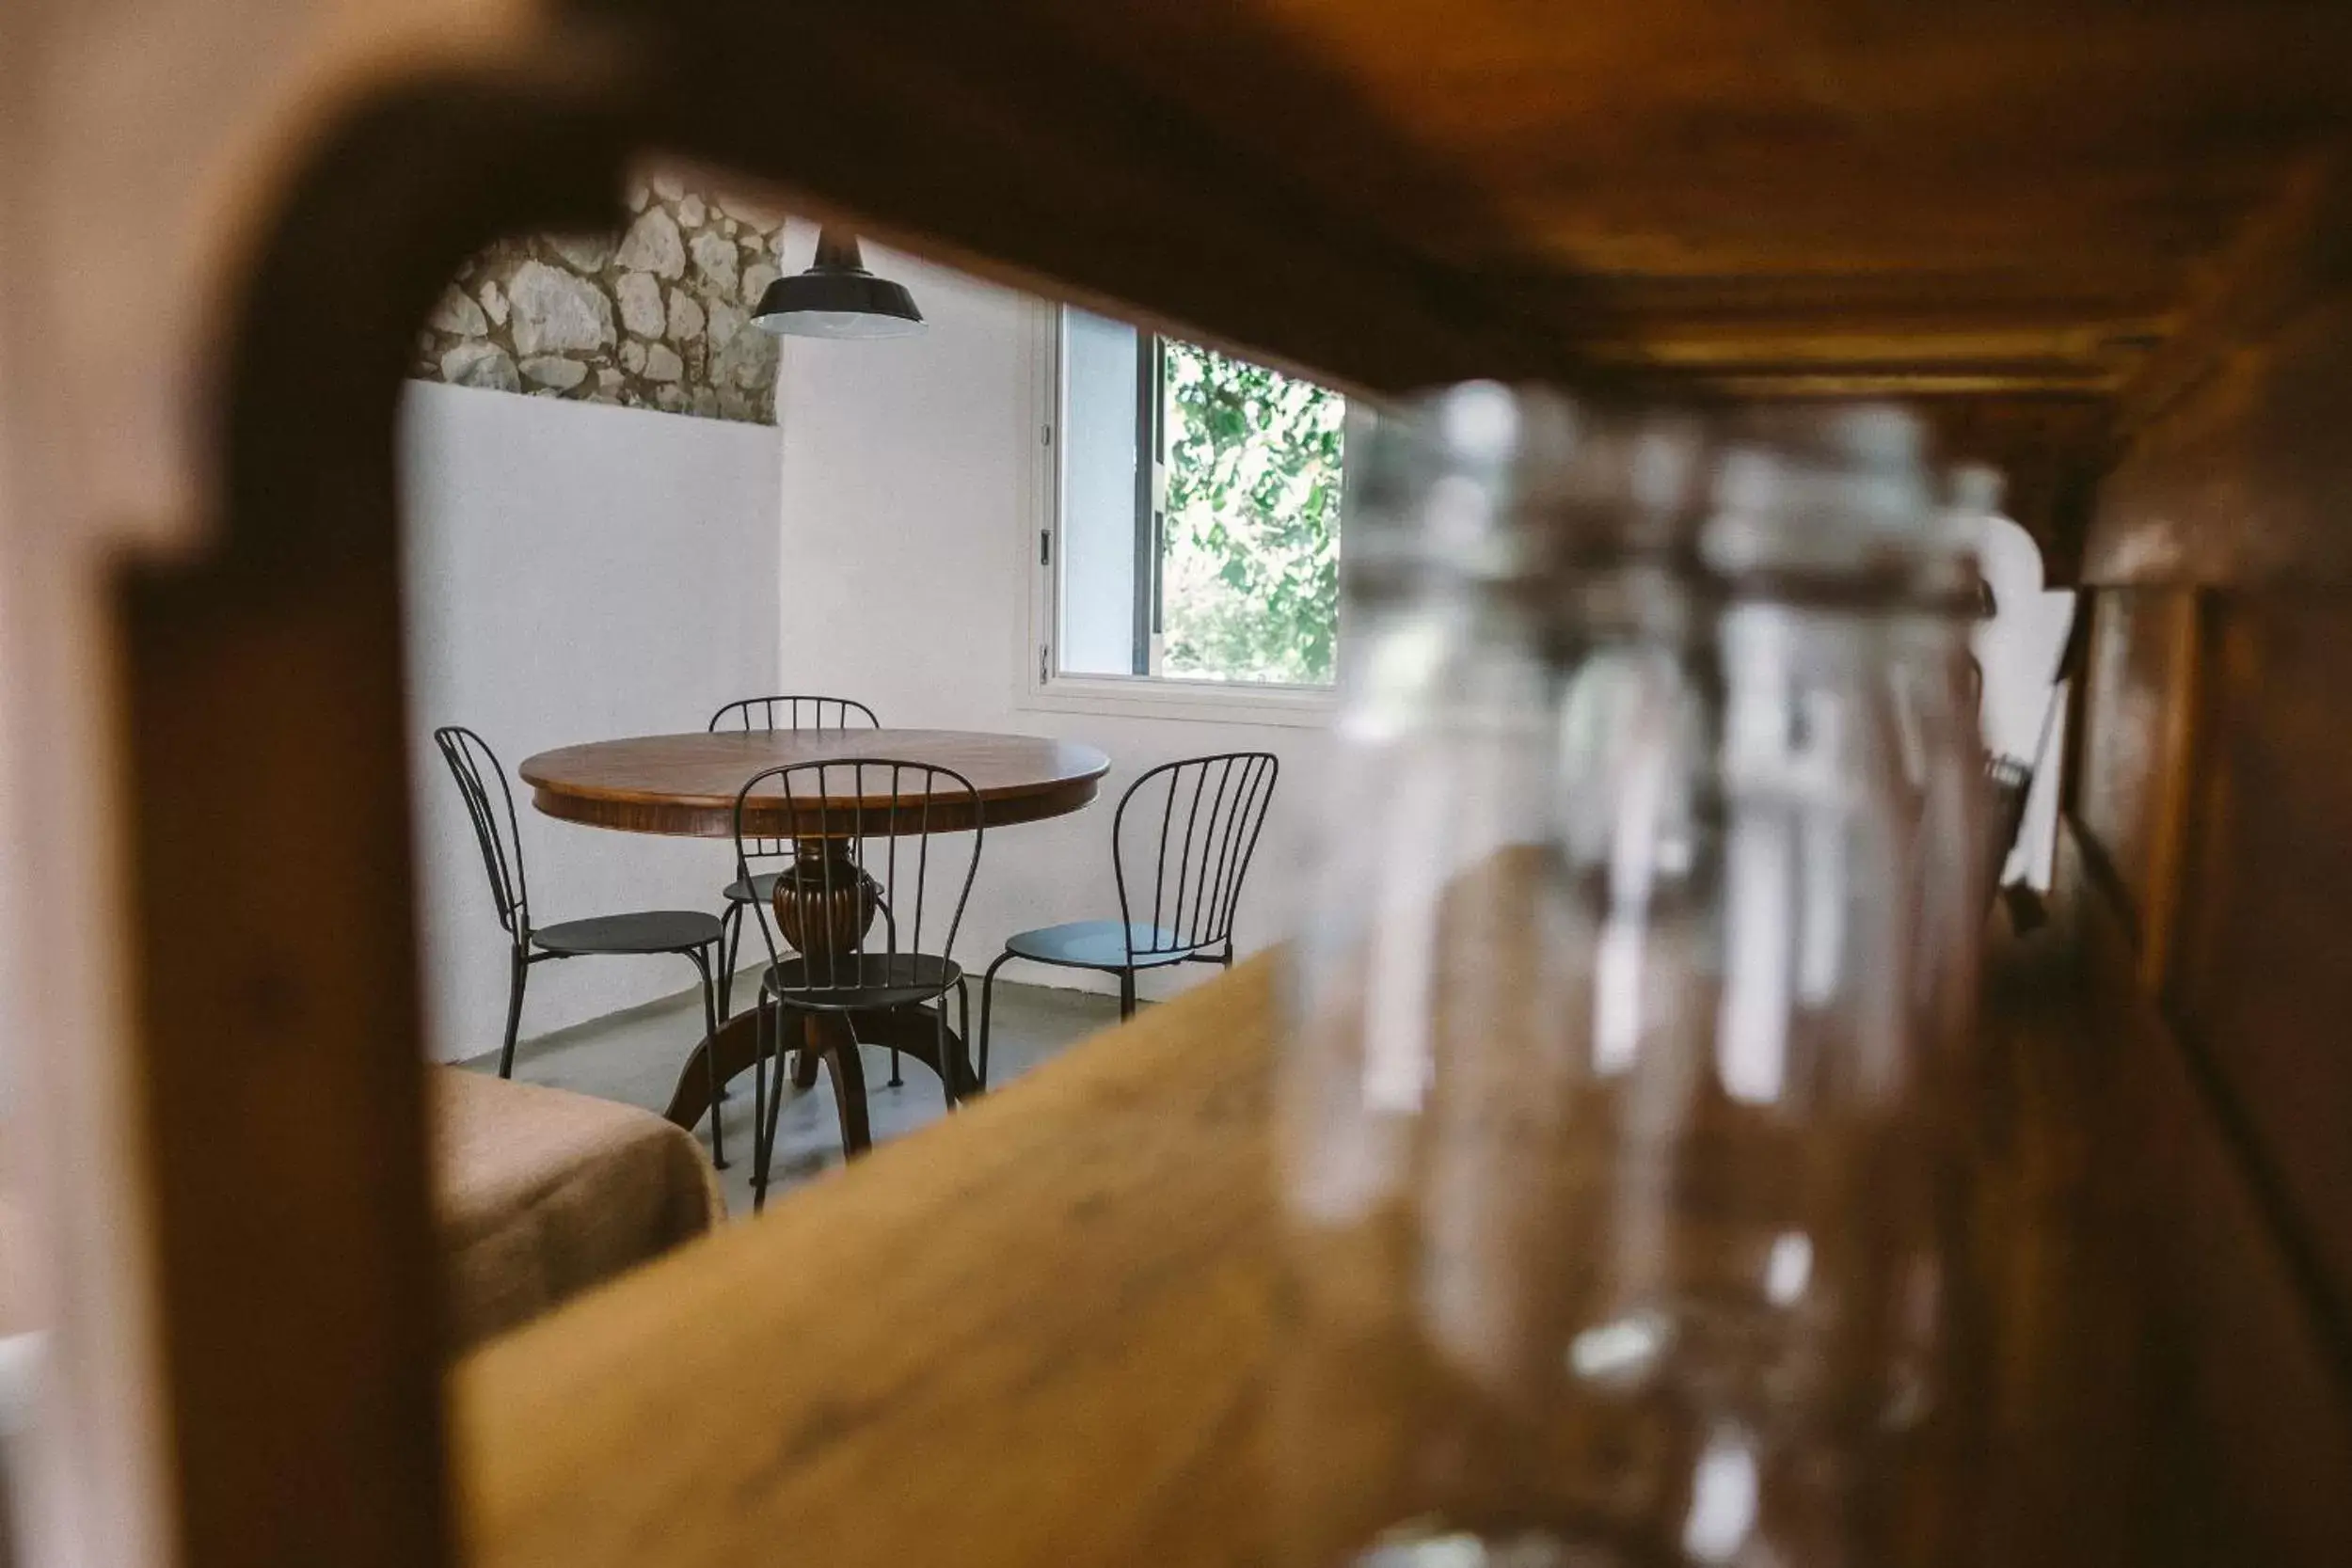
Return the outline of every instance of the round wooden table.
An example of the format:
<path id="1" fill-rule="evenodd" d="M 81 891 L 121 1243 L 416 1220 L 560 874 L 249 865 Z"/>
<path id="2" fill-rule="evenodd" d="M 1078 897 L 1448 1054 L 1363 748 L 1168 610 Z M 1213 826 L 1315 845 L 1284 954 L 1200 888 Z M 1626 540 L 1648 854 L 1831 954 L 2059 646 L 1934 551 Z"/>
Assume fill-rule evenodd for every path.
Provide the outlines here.
<path id="1" fill-rule="evenodd" d="M 518 770 L 542 814 L 565 820 L 640 833 L 730 838 L 739 791 L 754 774 L 787 764 L 859 757 L 901 760 L 951 769 L 967 777 L 981 799 L 984 826 L 993 828 L 1046 818 L 1080 809 L 1094 798 L 1110 763 L 1102 752 L 1083 744 L 1037 736 L 937 730 L 857 729 L 818 731 L 725 732 L 642 736 L 560 748 L 527 758 Z M 766 839 L 796 836 L 780 792 L 770 785 L 746 804 L 745 832 Z M 935 814 L 932 831 L 952 831 L 971 824 Z"/>
<path id="2" fill-rule="evenodd" d="M 1093 800 L 1110 761 L 1101 751 L 1082 744 L 1036 736 L 938 730 L 854 730 L 722 732 L 641 736 L 565 747 L 532 755 L 517 769 L 540 813 L 563 820 L 632 832 L 732 839 L 739 792 L 755 773 L 792 763 L 853 758 L 898 760 L 951 769 L 968 778 L 980 800 L 980 827 L 991 830 L 1073 813 Z M 894 1049 L 929 1065 L 959 1099 L 977 1088 L 963 1040 L 952 1028 L 944 1030 L 947 1060 L 941 1059 L 939 1021 L 926 1008 L 850 1015 L 803 1013 L 803 1046 L 793 1070 L 795 1087 L 812 1088 L 820 1061 L 829 1069 L 835 1091 L 846 1151 L 853 1155 L 871 1146 L 859 1043 Z M 708 1112 L 713 1063 L 723 1083 L 752 1067 L 756 1047 L 755 1017 L 749 1012 L 728 1020 L 690 1056 L 665 1114 L 690 1129 Z M 778 840 L 803 836 L 814 824 L 795 820 L 780 791 L 767 787 L 745 802 L 743 826 L 746 835 Z M 926 816 L 932 832 L 969 829 L 970 800 L 961 792 L 936 798 L 928 811 L 902 814 L 905 832 Z M 875 821 L 883 819 L 886 800 L 868 802 Z M 836 797 L 827 803 L 837 811 L 854 802 Z"/>

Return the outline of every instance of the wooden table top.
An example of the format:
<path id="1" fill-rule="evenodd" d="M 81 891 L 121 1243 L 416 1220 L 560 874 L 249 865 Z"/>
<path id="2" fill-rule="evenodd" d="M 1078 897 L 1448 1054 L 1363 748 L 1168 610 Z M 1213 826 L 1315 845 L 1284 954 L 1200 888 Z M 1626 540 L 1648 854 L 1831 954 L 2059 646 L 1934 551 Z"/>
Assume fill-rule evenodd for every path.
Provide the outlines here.
<path id="1" fill-rule="evenodd" d="M 980 800 L 983 825 L 994 827 L 1041 819 L 1078 810 L 1093 799 L 1110 761 L 1103 752 L 1081 743 L 1030 736 L 938 730 L 854 730 L 695 733 L 631 737 L 565 747 L 532 755 L 518 768 L 538 810 L 552 817 L 627 832 L 721 838 L 732 837 L 737 795 L 753 774 L 779 766 L 829 759 L 875 758 L 914 762 L 954 770 L 969 780 Z M 748 802 L 744 829 L 762 837 L 790 837 L 797 824 L 772 780 Z M 860 788 L 845 769 L 826 779 L 829 807 L 849 807 Z M 935 795 L 930 824 L 933 832 L 967 827 L 947 797 Z M 869 807 L 888 798 L 889 775 L 868 770 L 861 791 Z M 811 790 L 795 790 L 803 813 L 814 805 Z M 901 778 L 901 791 L 916 788 L 915 780 Z"/>

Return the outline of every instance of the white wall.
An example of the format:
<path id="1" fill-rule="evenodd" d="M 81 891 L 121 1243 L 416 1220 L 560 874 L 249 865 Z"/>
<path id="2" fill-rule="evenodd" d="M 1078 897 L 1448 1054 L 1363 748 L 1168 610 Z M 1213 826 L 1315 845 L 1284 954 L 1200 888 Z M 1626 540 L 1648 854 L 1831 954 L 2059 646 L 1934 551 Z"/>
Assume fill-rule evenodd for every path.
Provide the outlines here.
<path id="1" fill-rule="evenodd" d="M 1107 846 L 1111 802 L 1140 769 L 1184 754 L 1247 748 L 1271 750 L 1282 758 L 1282 782 L 1242 908 L 1240 941 L 1251 949 L 1282 938 L 1297 911 L 1327 746 L 1321 729 L 1045 711 L 1022 705 L 1021 660 L 1030 656 L 1025 593 L 1037 523 L 1027 484 L 1038 436 L 1031 368 L 1034 301 L 870 245 L 868 265 L 909 285 L 932 325 L 925 336 L 861 343 L 787 339 L 779 375 L 779 416 L 784 433 L 781 678 L 785 688 L 854 696 L 871 705 L 886 725 L 1012 731 L 1083 739 L 1107 752 L 1115 764 L 1096 807 L 1055 821 L 1009 829 L 988 842 L 958 955 L 969 965 L 986 963 L 1012 929 L 1116 912 Z M 2040 559 L 2025 531 L 2005 520 L 1986 532 L 1984 567 L 2000 599 L 2000 619 L 1975 637 L 1986 678 L 1985 736 L 1994 749 L 2031 758 L 2074 595 L 2042 589 Z M 2031 797 L 2016 872 L 2046 884 L 2058 782 L 2045 766 Z M 787 231 L 787 270 L 806 264 L 814 231 L 799 224 Z M 1007 974 L 1049 984 L 1095 983 L 1018 963 Z M 1190 970 L 1145 978 L 1147 996 L 1206 973 Z"/>
<path id="2" fill-rule="evenodd" d="M 410 688 L 429 1051 L 442 1060 L 495 1050 L 504 1024 L 508 962 L 481 860 L 453 782 L 429 736 L 436 725 L 459 722 L 478 730 L 498 752 L 514 788 L 537 923 L 650 907 L 717 910 L 730 852 L 716 842 L 648 837 L 559 823 L 535 814 L 512 769 L 528 754 L 557 745 L 636 734 L 699 730 L 723 701 L 772 690 L 777 645 L 778 434 L 775 428 L 412 382 L 404 405 L 401 440 Z M 533 966 L 521 1031 L 526 1037 L 691 987 L 692 969 L 681 958 L 592 958 Z"/>
<path id="3" fill-rule="evenodd" d="M 1245 950 L 1280 940 L 1296 915 L 1326 762 L 1327 734 L 1313 727 L 1041 710 L 1023 705 L 1036 431 L 1033 300 L 874 247 L 868 264 L 910 285 L 932 327 L 916 339 L 857 342 L 786 340 L 778 388 L 780 430 L 427 385 L 411 386 L 402 436 L 431 1047 L 445 1059 L 493 1049 L 503 1019 L 504 954 L 469 830 L 427 732 L 453 721 L 481 729 L 511 768 L 531 752 L 584 738 L 698 727 L 720 702 L 766 689 L 834 692 L 868 702 L 887 724 L 1065 736 L 1101 747 L 1115 765 L 1097 805 L 1068 817 L 1005 830 L 989 840 L 957 954 L 977 968 L 1014 928 L 1115 912 L 1108 844 L 1111 803 L 1138 771 L 1177 756 L 1246 748 L 1275 751 L 1284 772 L 1239 920 Z M 520 805 L 536 912 L 543 921 L 633 907 L 716 908 L 724 847 L 582 829 L 540 817 Z M 2024 751 L 2041 720 L 2040 687 L 2024 679 L 2054 659 L 2069 596 L 2026 591 L 1996 544 L 1987 568 L 2004 588 L 2002 627 L 1985 645 L 1990 741 Z M 589 959 L 537 969 L 525 1016 L 526 1037 L 684 989 L 691 974 L 676 960 Z M 1013 965 L 1012 977 L 1055 984 L 1104 984 L 1077 974 Z M 1147 996 L 1208 974 L 1189 968 L 1145 978 Z M 787 266 L 805 265 L 814 233 L 796 227 Z"/>
<path id="4" fill-rule="evenodd" d="M 984 966 L 1013 929 L 1117 913 L 1108 844 L 1115 798 L 1144 768 L 1179 756 L 1241 749 L 1268 749 L 1282 757 L 1282 776 L 1241 908 L 1237 936 L 1245 950 L 1266 945 L 1287 933 L 1302 881 L 1308 807 L 1318 796 L 1327 739 L 1319 728 L 1047 712 L 1020 707 L 1020 662 L 1026 647 L 1026 574 L 1036 544 L 1027 477 L 1038 440 L 1030 376 L 1033 301 L 869 245 L 867 266 L 910 286 L 931 328 L 919 338 L 859 342 L 787 339 L 779 376 L 779 418 L 784 431 L 781 680 L 786 688 L 854 696 L 871 705 L 885 725 L 1019 732 L 1085 740 L 1110 754 L 1114 768 L 1095 806 L 1062 818 L 1007 829 L 988 838 L 957 956 L 969 966 Z M 1060 985 L 1096 985 L 1077 973 L 1012 965 L 1008 977 Z M 1189 966 L 1143 979 L 1147 997 L 1216 972 Z M 797 225 L 787 237 L 787 271 L 805 265 L 814 233 Z"/>

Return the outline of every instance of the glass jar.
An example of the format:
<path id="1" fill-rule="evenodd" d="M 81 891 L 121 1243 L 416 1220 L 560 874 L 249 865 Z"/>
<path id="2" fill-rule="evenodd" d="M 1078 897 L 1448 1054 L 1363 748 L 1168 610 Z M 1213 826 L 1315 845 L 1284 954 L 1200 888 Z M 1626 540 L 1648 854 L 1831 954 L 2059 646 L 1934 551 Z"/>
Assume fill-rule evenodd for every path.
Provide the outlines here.
<path id="1" fill-rule="evenodd" d="M 1887 691 L 1904 757 L 1913 895 L 1911 990 L 1920 1101 L 1935 1110 L 1928 1127 L 1933 1231 L 1908 1267 L 1887 1420 L 1899 1442 L 1915 1556 L 1942 1562 L 1966 1551 L 1981 1512 L 1990 1329 L 1966 1274 L 1977 1254 L 1976 1174 L 1986 1152 L 1975 1142 L 1979 1129 L 2000 1121 L 1981 1114 L 1992 1102 L 1976 1029 L 1982 934 L 2000 867 L 1994 848 L 1994 799 L 1979 715 L 1982 681 L 1970 641 L 1990 603 L 1976 559 L 1984 519 L 1998 510 L 2000 481 L 1990 469 L 1971 465 L 1945 476 L 1946 504 L 1905 556 L 1908 582 L 1888 613 Z"/>
<path id="2" fill-rule="evenodd" d="M 1293 1287 L 1276 1436 L 1289 1562 L 1424 1568 L 1883 1562 L 1905 1505 L 1888 1472 L 1932 1344 L 1943 1218 L 1924 1063 L 1935 1026 L 1919 1003 L 1926 827 L 1948 761 L 1906 747 L 1889 681 L 1893 614 L 1929 518 L 1915 425 L 1876 408 L 1720 421 L 1582 411 L 1554 394 L 1459 388 L 1375 432 L 1352 504 L 1335 824 L 1312 915 L 1295 948 L 1295 1024 L 1281 1070 L 1279 1152 Z"/>

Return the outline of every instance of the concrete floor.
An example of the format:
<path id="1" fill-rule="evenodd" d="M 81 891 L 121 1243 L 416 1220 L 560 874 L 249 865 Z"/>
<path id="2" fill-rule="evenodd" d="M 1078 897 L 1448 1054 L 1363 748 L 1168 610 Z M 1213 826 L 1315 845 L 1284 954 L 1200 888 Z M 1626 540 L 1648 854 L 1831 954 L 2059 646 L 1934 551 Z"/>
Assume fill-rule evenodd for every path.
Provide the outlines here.
<path id="1" fill-rule="evenodd" d="M 660 1111 L 669 1100 L 681 1066 L 703 1030 L 699 992 L 689 992 L 519 1043 L 515 1067 L 516 1078 Z M 1000 981 L 994 989 L 990 1078 L 997 1086 L 1117 1021 L 1115 997 Z M 769 1193 L 772 1196 L 843 1164 L 838 1121 L 829 1079 L 821 1073 L 816 1087 L 782 1107 Z M 914 1132 L 946 1114 L 939 1082 L 922 1063 L 904 1060 L 901 1087 L 888 1088 L 888 1052 L 864 1049 L 872 1134 L 877 1145 Z M 731 1218 L 750 1215 L 753 1079 L 747 1072 L 736 1081 L 723 1117 L 729 1168 L 720 1172 Z M 755 991 L 756 973 L 749 972 L 735 986 L 739 1004 Z M 462 1064 L 476 1070 L 495 1071 L 495 1053 Z M 707 1127 L 698 1130 L 707 1149 Z"/>

